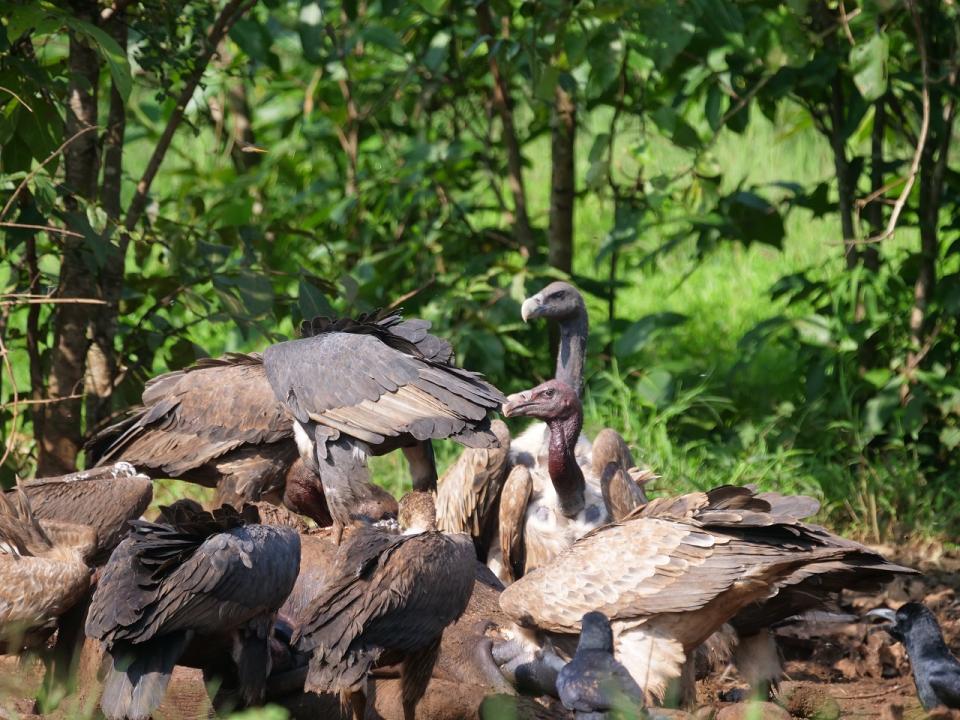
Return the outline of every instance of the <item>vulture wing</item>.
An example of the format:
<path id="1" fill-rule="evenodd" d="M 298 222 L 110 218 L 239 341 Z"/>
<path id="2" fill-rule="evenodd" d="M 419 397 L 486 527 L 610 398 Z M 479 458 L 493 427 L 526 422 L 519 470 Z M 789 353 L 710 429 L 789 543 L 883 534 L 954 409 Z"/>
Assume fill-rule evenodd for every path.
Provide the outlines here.
<path id="1" fill-rule="evenodd" d="M 463 613 L 469 601 L 475 577 L 475 556 L 472 543 L 466 535 L 449 536 L 439 532 L 428 532 L 415 535 L 397 535 L 374 528 L 363 528 L 353 534 L 327 578 L 327 585 L 306 610 L 306 619 L 293 639 L 301 650 L 314 652 L 307 686 L 317 690 L 352 687 L 362 680 L 372 663 L 386 650 L 411 653 L 429 646 L 439 638 L 445 628 Z"/>
<path id="2" fill-rule="evenodd" d="M 524 574 L 526 563 L 524 536 L 527 509 L 533 492 L 533 484 L 530 471 L 525 465 L 516 465 L 511 469 L 501 494 L 499 516 L 500 547 L 504 569 L 511 582 Z"/>
<path id="3" fill-rule="evenodd" d="M 439 484 L 437 502 L 438 527 L 443 531 L 469 534 L 473 538 L 479 557 L 486 558 L 496 524 L 496 513 L 501 492 L 507 475 L 510 440 L 509 430 L 501 420 L 493 420 L 491 428 L 499 443 L 488 448 L 468 448 L 463 451 L 455 463 L 449 467 Z"/>
<path id="4" fill-rule="evenodd" d="M 142 397 L 143 406 L 122 422 L 101 432 L 90 442 L 89 451 L 99 466 L 122 458 L 138 467 L 162 472 L 169 477 L 179 477 L 245 444 L 263 445 L 294 437 L 290 415 L 274 395 L 266 376 L 262 360 L 258 354 L 229 354 L 219 359 L 204 359 L 189 368 L 164 374 L 148 381 Z"/>
<path id="5" fill-rule="evenodd" d="M 35 516 L 41 520 L 79 523 L 93 528 L 96 533 L 96 561 L 105 560 L 128 531 L 127 521 L 138 517 L 145 511 L 152 498 L 152 484 L 148 476 L 140 474 L 129 463 L 117 463 L 63 476 L 31 480 L 21 484 L 20 488 L 28 497 Z"/>
<path id="6" fill-rule="evenodd" d="M 293 587 L 299 568 L 299 537 L 293 529 L 258 525 L 240 525 L 237 521 L 211 522 L 208 518 L 177 516 L 176 524 L 137 522 L 131 536 L 120 544 L 105 569 L 92 601 L 86 627 L 87 634 L 110 643 L 120 640 L 139 642 L 181 630 L 194 630 L 205 633 L 229 630 L 257 616 L 276 611 Z M 234 526 L 225 531 L 202 535 L 216 529 L 216 524 Z"/>
<path id="7" fill-rule="evenodd" d="M 418 440 L 452 437 L 469 446 L 486 447 L 497 440 L 487 426 L 486 415 L 504 401 L 502 394 L 478 374 L 430 360 L 415 354 L 415 345 L 394 335 L 390 345 L 375 333 L 355 332 L 328 332 L 315 336 L 273 345 L 263 353 L 267 376 L 274 391 L 300 423 L 314 422 L 374 445 L 379 445 L 389 438 L 408 433 Z"/>

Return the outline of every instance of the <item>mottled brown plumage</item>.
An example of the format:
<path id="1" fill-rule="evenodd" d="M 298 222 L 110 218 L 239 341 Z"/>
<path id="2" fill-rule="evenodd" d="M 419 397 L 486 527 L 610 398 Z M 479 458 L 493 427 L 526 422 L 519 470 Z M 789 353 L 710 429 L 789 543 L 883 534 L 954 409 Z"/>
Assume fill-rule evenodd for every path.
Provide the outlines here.
<path id="1" fill-rule="evenodd" d="M 78 602 L 88 590 L 92 571 L 86 562 L 96 547 L 96 534 L 91 528 L 54 520 L 37 520 L 32 513 L 28 497 L 21 491 L 0 495 L 0 639 L 19 645 L 25 633 L 50 623 Z"/>
<path id="2" fill-rule="evenodd" d="M 507 476 L 510 441 L 509 430 L 501 420 L 494 420 L 491 424 L 491 430 L 497 438 L 497 443 L 488 448 L 466 448 L 444 474 L 439 483 L 437 501 L 438 528 L 446 532 L 457 532 L 469 534 L 473 539 L 479 558 L 486 558 L 497 527 L 497 510 L 501 491 Z"/>
<path id="3" fill-rule="evenodd" d="M 93 564 L 102 564 L 127 533 L 129 520 L 140 517 L 152 500 L 152 484 L 148 476 L 138 473 L 130 463 L 121 462 L 61 476 L 36 479 L 22 483 L 19 488 L 29 499 L 34 516 L 42 520 L 56 520 L 89 526 L 96 532 L 96 549 L 92 560 Z"/>
<path id="4" fill-rule="evenodd" d="M 415 492 L 402 499 L 399 514 L 408 527 L 407 535 L 373 526 L 357 528 L 345 539 L 325 580 L 326 584 L 307 609 L 293 638 L 299 649 L 312 654 L 306 688 L 316 692 L 338 692 L 352 699 L 355 715 L 363 716 L 363 696 L 370 671 L 377 662 L 401 662 L 404 714 L 410 719 L 427 686 L 444 629 L 465 611 L 473 588 L 476 564 L 472 541 L 465 535 L 447 535 L 435 529 L 432 516 L 432 497 Z"/>
<path id="5" fill-rule="evenodd" d="M 526 549 L 524 531 L 526 516 L 533 490 L 533 485 L 530 471 L 526 466 L 516 465 L 511 469 L 501 495 L 499 511 L 499 546 L 501 553 L 503 573 L 506 582 L 512 582 L 524 574 L 526 567 Z"/>
<path id="6" fill-rule="evenodd" d="M 531 572 L 505 590 L 500 599 L 503 611 L 520 624 L 560 634 L 576 634 L 582 614 L 595 609 L 611 618 L 620 660 L 648 693 L 661 698 L 668 679 L 678 676 L 686 654 L 748 604 L 774 596 L 782 581 L 798 569 L 815 563 L 837 561 L 849 556 L 851 550 L 825 543 L 817 533 L 790 517 L 776 515 L 769 504 L 749 489 L 726 486 L 711 491 L 652 501 L 622 521 L 604 527 L 582 538 L 547 566 Z"/>

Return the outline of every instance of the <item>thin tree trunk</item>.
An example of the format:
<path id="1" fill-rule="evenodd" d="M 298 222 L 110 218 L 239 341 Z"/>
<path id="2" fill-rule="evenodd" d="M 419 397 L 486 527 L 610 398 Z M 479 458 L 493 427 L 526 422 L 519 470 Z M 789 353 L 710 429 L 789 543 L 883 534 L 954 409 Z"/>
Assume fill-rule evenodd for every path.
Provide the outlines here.
<path id="1" fill-rule="evenodd" d="M 488 56 L 491 75 L 493 80 L 493 105 L 501 119 L 503 142 L 506 148 L 508 169 L 508 182 L 514 202 L 514 225 L 518 243 L 527 251 L 529 258 L 536 255 L 536 242 L 529 219 L 523 176 L 523 157 L 514 122 L 508 83 L 503 76 L 497 59 L 493 52 L 489 52 Z M 490 46 L 496 34 L 488 0 L 481 0 L 476 7 L 478 26 L 480 32 L 488 37 Z"/>
<path id="2" fill-rule="evenodd" d="M 114 343 L 118 327 L 119 301 L 123 284 L 124 258 L 120 256 L 119 246 L 110 243 L 110 260 L 101 271 L 100 296 L 109 305 L 95 314 L 91 324 L 92 341 L 87 356 L 86 394 L 87 428 L 96 428 L 103 418 L 110 416 L 112 394 L 117 382 L 118 364 Z M 101 202 L 111 222 L 111 229 L 116 230 L 122 212 L 121 205 L 123 150 L 126 117 L 124 100 L 116 85 L 112 83 L 108 119 L 103 141 L 103 179 L 101 189 Z M 112 14 L 107 24 L 107 30 L 124 52 L 127 47 L 127 25 L 125 8 Z"/>
<path id="3" fill-rule="evenodd" d="M 842 74 L 838 71 L 831 82 L 830 115 L 830 129 L 829 138 L 833 154 L 838 186 L 838 203 L 847 269 L 853 269 L 858 263 L 858 254 L 855 242 L 854 206 L 855 179 L 851 177 L 851 170 L 846 154 L 845 139 L 843 132 L 845 121 L 844 113 L 845 101 L 842 84 Z"/>
<path id="4" fill-rule="evenodd" d="M 871 194 L 875 194 L 876 198 L 867 206 L 865 214 L 871 229 L 871 236 L 878 236 L 885 230 L 885 224 L 881 191 L 884 186 L 884 168 L 883 141 L 887 126 L 886 119 L 886 104 L 885 97 L 881 96 L 874 104 L 874 118 L 871 136 L 871 168 L 870 172 L 871 188 Z M 880 264 L 879 249 L 876 244 L 868 244 L 863 249 L 862 253 L 864 266 L 870 271 L 875 272 L 879 270 Z"/>
<path id="5" fill-rule="evenodd" d="M 42 358 L 39 346 L 39 320 L 41 305 L 32 303 L 27 310 L 26 331 L 26 346 L 28 357 L 31 388 L 30 398 L 37 403 L 31 408 L 34 438 L 44 438 L 44 418 L 43 405 L 38 402 L 43 399 L 45 386 L 43 375 Z M 40 275 L 36 245 L 36 233 L 31 233 L 27 238 L 25 244 L 25 256 L 28 275 L 28 292 L 32 295 L 40 295 Z"/>
<path id="6" fill-rule="evenodd" d="M 555 102 L 551 141 L 552 157 L 552 175 L 548 248 L 550 265 L 567 273 L 572 272 L 575 190 L 575 165 L 576 109 L 575 99 L 557 83 L 555 91 Z"/>
<path id="7" fill-rule="evenodd" d="M 59 475 L 74 471 L 81 443 L 82 404 L 79 397 L 83 387 L 86 354 L 88 345 L 87 330 L 93 305 L 67 303 L 56 306 L 53 317 L 54 337 L 47 395 L 54 402 L 44 405 L 43 436 L 38 439 L 38 476 Z M 96 51 L 72 32 L 69 41 L 68 74 L 68 104 L 66 110 L 65 137 L 69 138 L 97 123 L 97 89 L 99 78 L 99 61 Z M 89 132 L 76 138 L 64 151 L 67 220 L 82 211 L 78 198 L 95 201 L 98 175 L 98 154 L 95 133 Z M 59 298 L 90 297 L 94 290 L 91 269 L 87 262 L 89 255 L 82 237 L 64 236 L 58 293 Z M 96 23 L 97 3 L 91 0 L 80 0 L 73 5 L 76 17 L 92 23 Z M 83 228 L 71 227 L 77 233 Z"/>

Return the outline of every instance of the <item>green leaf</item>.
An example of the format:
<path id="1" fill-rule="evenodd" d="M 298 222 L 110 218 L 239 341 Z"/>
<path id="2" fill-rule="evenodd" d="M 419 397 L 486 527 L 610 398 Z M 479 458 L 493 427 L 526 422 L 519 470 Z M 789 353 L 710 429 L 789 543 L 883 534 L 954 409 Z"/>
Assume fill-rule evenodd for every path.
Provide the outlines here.
<path id="1" fill-rule="evenodd" d="M 631 324 L 615 344 L 615 351 L 618 357 L 627 357 L 641 351 L 658 331 L 675 327 L 685 323 L 688 319 L 686 315 L 670 312 L 662 312 L 648 315 Z"/>
<path id="2" fill-rule="evenodd" d="M 300 311 L 304 319 L 311 319 L 318 316 L 333 316 L 334 312 L 325 295 L 311 283 L 302 277 L 299 281 L 298 298 L 298 303 Z"/>
<path id="3" fill-rule="evenodd" d="M 323 10 L 318 2 L 306 2 L 301 7 L 299 14 L 297 27 L 300 38 L 303 55 L 306 60 L 313 64 L 321 64 L 323 60 L 322 48 L 324 39 L 323 18 Z"/>
<path id="4" fill-rule="evenodd" d="M 398 53 L 403 51 L 403 44 L 399 37 L 390 29 L 381 25 L 371 25 L 363 29 L 360 34 L 362 38 L 368 42 Z"/>
<path id="5" fill-rule="evenodd" d="M 67 25 L 79 35 L 84 36 L 92 42 L 107 65 L 114 84 L 124 100 L 128 100 L 132 87 L 132 77 L 127 55 L 115 40 L 103 30 L 91 24 L 73 17 L 66 16 L 65 20 Z"/>
<path id="6" fill-rule="evenodd" d="M 874 101 L 883 95 L 887 87 L 887 64 L 889 52 L 889 42 L 887 36 L 881 31 L 872 36 L 868 42 L 854 46 L 850 51 L 849 59 L 850 69 L 853 74 L 853 81 L 865 100 Z"/>

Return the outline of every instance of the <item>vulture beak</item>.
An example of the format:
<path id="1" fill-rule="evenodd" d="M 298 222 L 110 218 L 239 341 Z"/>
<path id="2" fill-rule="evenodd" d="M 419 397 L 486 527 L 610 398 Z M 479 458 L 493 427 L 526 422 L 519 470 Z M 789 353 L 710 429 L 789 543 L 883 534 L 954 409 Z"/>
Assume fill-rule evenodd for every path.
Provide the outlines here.
<path id="1" fill-rule="evenodd" d="M 878 620 L 896 625 L 896 614 L 894 610 L 887 608 L 878 608 L 868 612 L 865 617 L 871 620 Z"/>
<path id="2" fill-rule="evenodd" d="M 511 417 L 524 416 L 527 408 L 534 404 L 531 391 L 526 391 L 509 395 L 502 407 L 502 414 L 506 417 Z"/>
<path id="3" fill-rule="evenodd" d="M 538 317 L 543 313 L 544 307 L 541 295 L 537 294 L 524 300 L 521 307 L 521 316 L 523 321 L 527 322 L 532 318 Z"/>

